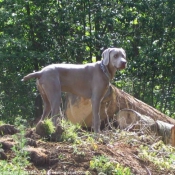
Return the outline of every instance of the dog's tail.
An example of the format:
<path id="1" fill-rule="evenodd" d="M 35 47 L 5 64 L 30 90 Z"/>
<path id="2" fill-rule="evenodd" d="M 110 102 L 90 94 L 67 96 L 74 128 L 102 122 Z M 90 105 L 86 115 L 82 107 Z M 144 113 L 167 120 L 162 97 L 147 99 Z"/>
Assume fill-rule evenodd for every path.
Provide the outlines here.
<path id="1" fill-rule="evenodd" d="M 24 78 L 20 81 L 26 81 L 32 78 L 40 78 L 41 74 L 41 72 L 39 71 L 37 72 L 31 73 L 23 77 Z"/>

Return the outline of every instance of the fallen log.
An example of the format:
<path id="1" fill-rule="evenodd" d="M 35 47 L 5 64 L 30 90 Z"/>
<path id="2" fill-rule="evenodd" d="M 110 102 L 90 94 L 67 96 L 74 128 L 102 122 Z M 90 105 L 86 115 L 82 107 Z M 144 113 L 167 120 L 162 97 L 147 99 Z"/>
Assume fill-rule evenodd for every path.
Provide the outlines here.
<path id="1" fill-rule="evenodd" d="M 175 120 L 162 113 L 156 109 L 149 105 L 137 99 L 123 91 L 114 87 L 116 92 L 116 97 L 118 100 L 118 101 L 117 105 L 120 106 L 120 110 L 123 109 L 127 108 L 128 109 L 132 109 L 142 114 L 150 117 L 154 120 L 158 120 L 173 124 L 175 124 Z"/>
<path id="2" fill-rule="evenodd" d="M 161 137 L 165 144 L 170 144 L 173 146 L 175 146 L 175 125 L 171 124 L 158 120 L 154 121 L 153 119 L 148 116 L 142 115 L 139 113 L 133 110 L 129 109 L 124 109 L 120 111 L 119 111 L 115 118 L 118 124 L 118 126 L 121 130 L 122 129 L 129 131 L 140 132 L 141 134 L 154 135 L 161 136 Z"/>
<path id="3" fill-rule="evenodd" d="M 141 114 L 131 109 L 123 109 L 119 111 L 115 117 L 114 117 L 117 122 L 118 126 L 118 128 L 123 129 L 129 131 L 137 131 L 135 132 L 141 131 L 142 128 L 145 131 L 149 129 L 153 130 L 155 123 L 155 121 L 151 118 L 147 116 Z M 153 125 L 153 129 L 152 127 Z M 156 128 L 155 130 L 157 130 Z"/>
<path id="4" fill-rule="evenodd" d="M 101 120 L 103 121 L 108 118 L 113 118 L 116 114 L 119 111 L 123 109 L 131 109 L 138 112 L 143 115 L 145 115 L 151 117 L 154 121 L 158 120 L 175 125 L 175 120 L 171 118 L 152 107 L 141 101 L 137 99 L 125 92 L 119 89 L 112 85 L 110 85 L 110 87 L 107 93 L 107 94 L 102 101 L 101 106 L 100 112 Z M 91 127 L 92 125 L 92 107 L 90 99 L 86 99 L 72 94 L 67 94 L 65 112 L 66 117 L 74 124 L 78 123 L 82 125 L 83 126 Z"/>

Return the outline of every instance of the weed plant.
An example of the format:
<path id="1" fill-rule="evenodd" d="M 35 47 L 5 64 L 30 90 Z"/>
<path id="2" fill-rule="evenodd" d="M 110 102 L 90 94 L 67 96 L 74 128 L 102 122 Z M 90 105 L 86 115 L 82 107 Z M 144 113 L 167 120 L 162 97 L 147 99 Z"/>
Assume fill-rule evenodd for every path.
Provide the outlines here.
<path id="1" fill-rule="evenodd" d="M 28 154 L 24 149 L 26 143 L 25 134 L 25 125 L 27 124 L 26 120 L 23 120 L 22 117 L 17 117 L 14 124 L 20 131 L 21 132 L 13 136 L 13 138 L 16 143 L 12 148 L 13 153 L 14 151 L 15 157 L 11 160 L 13 161 L 9 162 L 5 160 L 0 161 L 0 174 L 5 175 L 12 175 L 10 174 L 17 175 L 24 175 L 28 173 L 25 170 L 25 169 L 29 164 L 29 158 Z"/>
<path id="2" fill-rule="evenodd" d="M 150 146 L 145 146 L 141 145 L 139 148 L 139 158 L 140 158 L 144 161 L 149 161 L 155 165 L 161 170 L 170 170 L 175 171 L 175 148 L 169 145 L 165 145 L 162 141 L 159 141 Z"/>
<path id="3" fill-rule="evenodd" d="M 130 170 L 127 166 L 126 168 L 121 165 L 117 162 L 110 160 L 109 157 L 107 157 L 103 155 L 101 156 L 94 156 L 92 160 L 90 162 L 90 168 L 97 171 L 97 173 L 105 173 L 107 175 L 132 175 Z"/>
<path id="4" fill-rule="evenodd" d="M 77 124 L 77 125 L 72 124 L 70 121 L 67 121 L 63 119 L 62 121 L 61 119 L 61 126 L 62 126 L 64 131 L 62 135 L 62 139 L 63 141 L 67 141 L 71 143 L 80 143 L 81 141 L 80 137 L 78 135 L 78 130 L 80 130 L 81 126 Z"/>

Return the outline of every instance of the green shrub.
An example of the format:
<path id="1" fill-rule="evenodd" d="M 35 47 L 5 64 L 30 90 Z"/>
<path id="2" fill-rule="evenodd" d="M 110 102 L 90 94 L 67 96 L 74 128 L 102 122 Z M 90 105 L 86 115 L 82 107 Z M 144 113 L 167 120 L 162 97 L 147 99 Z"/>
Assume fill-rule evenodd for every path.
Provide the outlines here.
<path id="1" fill-rule="evenodd" d="M 90 162 L 90 167 L 91 169 L 95 169 L 98 173 L 105 173 L 111 175 L 131 175 L 131 172 L 129 168 L 127 166 L 126 168 L 121 165 L 117 162 L 112 161 L 107 157 L 103 155 L 101 156 L 97 156 L 93 157 L 93 158 Z"/>

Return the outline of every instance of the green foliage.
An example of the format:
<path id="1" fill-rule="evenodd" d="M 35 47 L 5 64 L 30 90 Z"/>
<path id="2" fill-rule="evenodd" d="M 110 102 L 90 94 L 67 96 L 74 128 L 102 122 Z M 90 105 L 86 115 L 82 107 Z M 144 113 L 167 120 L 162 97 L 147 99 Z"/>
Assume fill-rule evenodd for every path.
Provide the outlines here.
<path id="1" fill-rule="evenodd" d="M 25 167 L 30 164 L 29 163 L 28 159 L 29 159 L 28 153 L 24 148 L 26 143 L 25 132 L 25 127 L 26 129 L 25 125 L 27 122 L 26 120 L 21 118 L 22 117 L 17 117 L 15 121 L 15 125 L 18 126 L 18 127 L 20 131 L 21 132 L 15 135 L 13 135 L 13 139 L 18 143 L 16 144 L 12 147 L 13 152 L 15 153 L 15 157 L 13 158 L 12 162 L 20 167 L 24 168 Z"/>
<path id="2" fill-rule="evenodd" d="M 110 158 L 103 155 L 101 156 L 97 156 L 93 157 L 93 158 L 90 162 L 90 167 L 91 169 L 95 169 L 98 173 L 105 173 L 111 175 L 131 175 L 131 172 L 129 168 L 128 167 L 124 167 L 118 163 L 117 162 L 113 162 L 109 159 Z"/>
<path id="3" fill-rule="evenodd" d="M 155 165 L 161 170 L 165 170 L 163 169 L 170 170 L 175 170 L 175 165 L 174 167 L 175 159 L 175 148 L 171 146 L 167 145 L 163 145 L 165 144 L 161 141 L 157 142 L 151 146 L 145 146 L 141 145 L 140 147 L 139 156 L 142 160 L 146 161 L 150 161 L 151 162 Z"/>
<path id="4" fill-rule="evenodd" d="M 0 121 L 0 126 L 4 124 L 6 124 L 2 121 Z"/>
<path id="5" fill-rule="evenodd" d="M 81 126 L 77 124 L 77 125 L 72 124 L 70 121 L 62 120 L 61 121 L 61 126 L 62 126 L 64 131 L 62 135 L 62 139 L 63 141 L 67 141 L 73 143 L 80 143 L 81 141 L 81 140 L 78 136 L 78 132 L 77 132 L 81 127 Z"/>
<path id="6" fill-rule="evenodd" d="M 6 162 L 8 161 L 2 160 L 0 162 L 0 172 L 4 175 L 27 175 L 28 173 L 17 164 Z"/>
<path id="7" fill-rule="evenodd" d="M 34 81 L 30 81 L 25 83 L 20 81 L 24 75 L 34 70 L 38 70 L 42 67 L 52 63 L 64 62 L 71 63 L 85 63 L 101 60 L 101 54 L 104 49 L 108 47 L 122 47 L 126 50 L 128 61 L 128 69 L 116 74 L 115 84 L 137 98 L 153 106 L 172 117 L 175 117 L 175 92 L 174 77 L 175 71 L 174 67 L 175 61 L 175 51 L 174 47 L 175 30 L 174 15 L 175 17 L 174 4 L 174 0 L 165 1 L 155 0 L 150 1 L 140 0 L 119 0 L 115 1 L 111 0 L 105 1 L 97 0 L 93 1 L 79 0 L 66 0 L 58 1 L 50 0 L 39 1 L 35 0 L 21 1 L 0 0 L 0 38 L 0 67 L 1 71 L 0 78 L 0 119 L 12 123 L 14 122 L 16 116 L 21 116 L 28 119 L 34 116 L 35 111 L 34 102 L 38 92 L 36 90 Z"/>
<path id="8" fill-rule="evenodd" d="M 44 119 L 43 126 L 45 130 L 46 134 L 46 135 L 50 135 L 55 132 L 55 125 L 54 127 L 53 123 L 51 119 L 46 119 L 45 121 Z"/>
<path id="9" fill-rule="evenodd" d="M 17 125 L 20 130 L 20 133 L 13 135 L 13 140 L 18 144 L 15 144 L 12 148 L 13 153 L 14 151 L 14 158 L 9 162 L 4 160 L 0 161 L 0 172 L 5 175 L 7 174 L 10 175 L 10 174 L 19 175 L 28 174 L 25 170 L 26 167 L 29 166 L 29 157 L 28 153 L 24 148 L 26 143 L 25 132 L 25 126 L 22 124 L 26 123 L 26 120 L 21 120 L 20 121 L 21 117 L 17 117 L 15 121 L 15 125 Z"/>
<path id="10" fill-rule="evenodd" d="M 17 116 L 15 119 L 14 124 L 19 130 L 24 131 L 27 126 L 27 120 L 25 119 L 21 116 Z"/>

